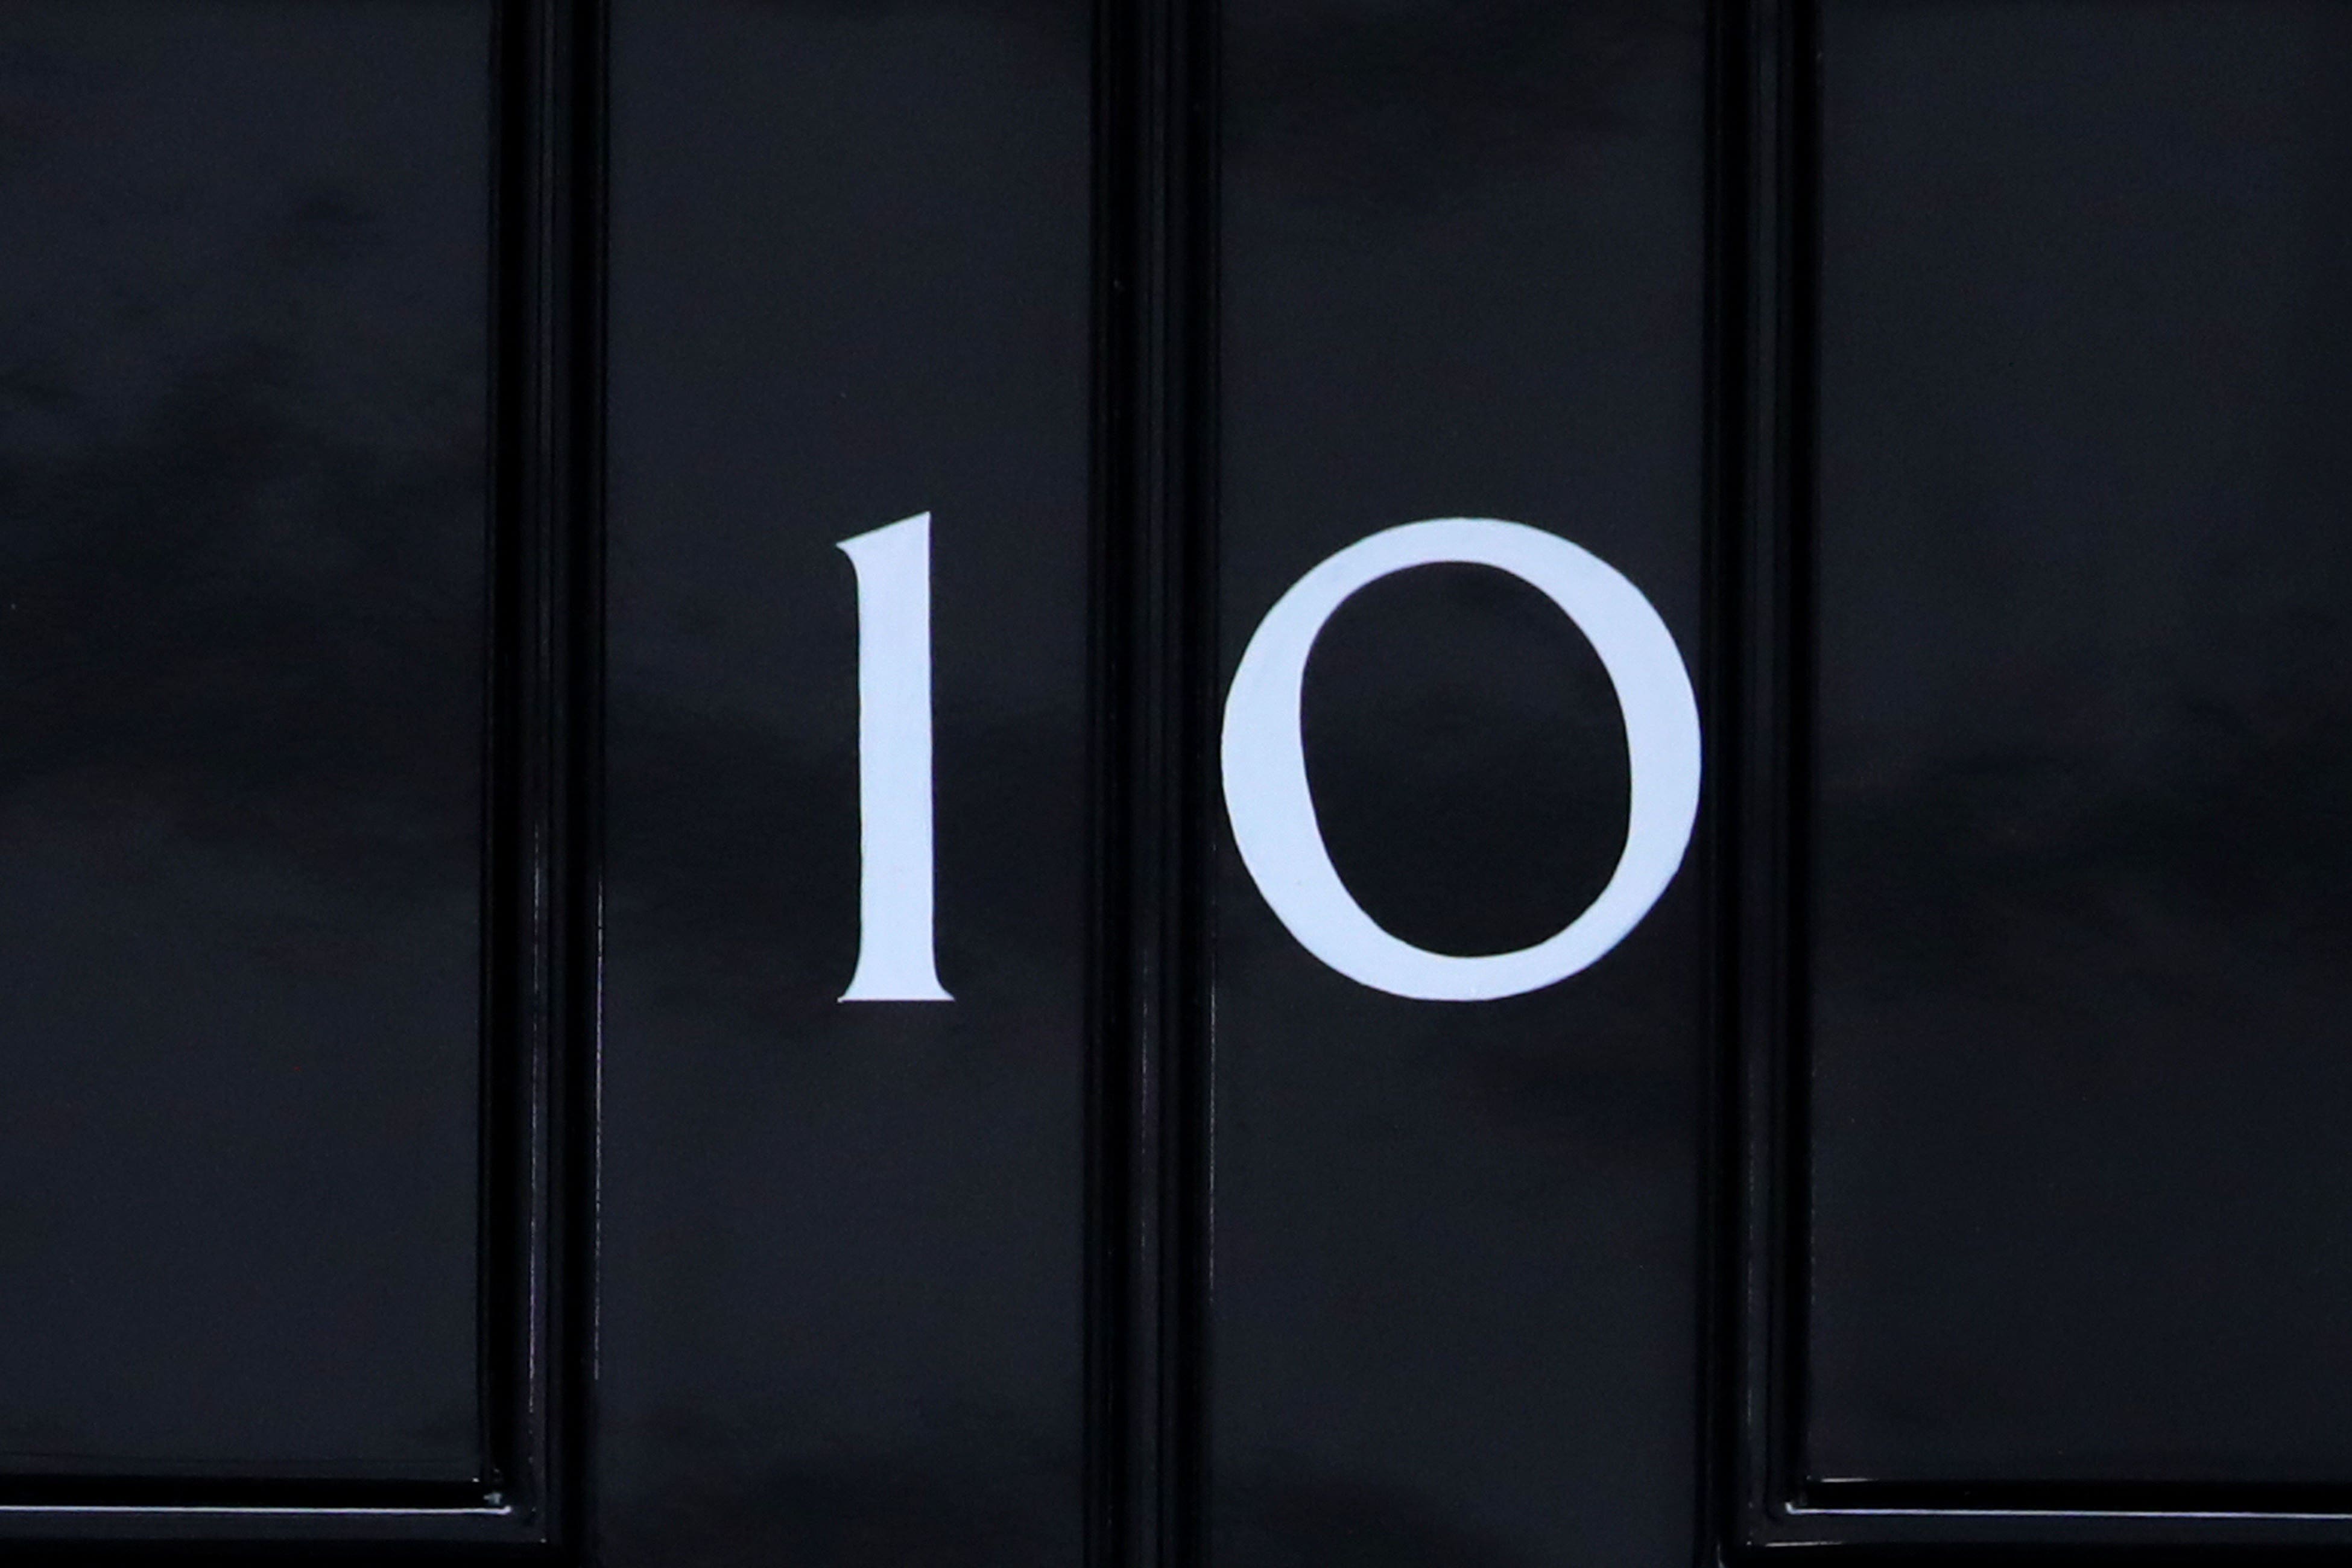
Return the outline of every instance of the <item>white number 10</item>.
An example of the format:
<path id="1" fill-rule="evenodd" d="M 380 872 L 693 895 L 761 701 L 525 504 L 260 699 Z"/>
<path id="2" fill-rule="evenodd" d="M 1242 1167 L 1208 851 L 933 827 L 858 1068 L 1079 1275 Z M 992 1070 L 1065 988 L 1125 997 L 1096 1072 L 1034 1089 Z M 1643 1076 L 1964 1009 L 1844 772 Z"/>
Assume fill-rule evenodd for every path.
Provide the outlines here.
<path id="1" fill-rule="evenodd" d="M 1285 593 L 1252 635 L 1227 697 L 1221 748 L 1227 810 L 1241 859 L 1276 918 L 1320 962 L 1368 987 L 1415 999 L 1476 1002 L 1542 989 L 1591 964 L 1622 941 L 1663 895 L 1686 853 L 1701 792 L 1701 732 L 1695 694 L 1673 637 L 1644 595 L 1610 566 L 1566 539 L 1515 522 L 1455 517 L 1402 525 L 1367 537 L 1325 559 Z M 1300 702 L 1307 657 L 1333 612 L 1360 588 L 1401 570 L 1434 563 L 1472 563 L 1506 571 L 1545 594 L 1590 639 L 1613 687 L 1625 727 L 1630 778 L 1627 833 L 1617 868 L 1595 901 L 1549 940 L 1509 953 L 1455 957 L 1414 947 L 1380 927 L 1348 891 L 1329 859 L 1308 787 L 1300 734 Z M 935 969 L 929 512 L 841 542 L 857 582 L 861 846 L 860 947 L 845 1001 L 948 1001 Z"/>

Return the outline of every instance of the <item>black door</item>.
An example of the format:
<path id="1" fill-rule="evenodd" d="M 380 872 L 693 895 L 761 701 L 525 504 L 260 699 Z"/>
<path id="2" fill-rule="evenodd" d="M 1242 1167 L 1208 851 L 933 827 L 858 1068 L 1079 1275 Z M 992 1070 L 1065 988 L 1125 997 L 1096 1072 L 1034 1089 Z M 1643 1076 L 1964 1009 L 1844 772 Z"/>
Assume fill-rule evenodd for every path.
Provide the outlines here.
<path id="1" fill-rule="evenodd" d="M 2352 14 L 2340 0 L 0 0 L 0 1535 L 12 1553 L 710 1564 L 1455 1568 L 2172 1555 L 2235 1563 L 2352 1541 Z"/>

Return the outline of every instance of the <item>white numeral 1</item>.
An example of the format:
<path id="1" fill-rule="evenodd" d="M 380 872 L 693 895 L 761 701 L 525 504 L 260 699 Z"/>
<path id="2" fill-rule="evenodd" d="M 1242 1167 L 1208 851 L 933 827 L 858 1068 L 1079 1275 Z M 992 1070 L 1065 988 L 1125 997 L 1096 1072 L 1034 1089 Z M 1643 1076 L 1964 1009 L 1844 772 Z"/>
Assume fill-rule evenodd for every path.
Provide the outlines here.
<path id="1" fill-rule="evenodd" d="M 951 1001 L 937 977 L 935 959 L 929 534 L 930 514 L 927 511 L 838 542 L 856 570 L 858 620 L 859 756 L 861 826 L 860 942 L 856 970 L 840 1001 Z"/>

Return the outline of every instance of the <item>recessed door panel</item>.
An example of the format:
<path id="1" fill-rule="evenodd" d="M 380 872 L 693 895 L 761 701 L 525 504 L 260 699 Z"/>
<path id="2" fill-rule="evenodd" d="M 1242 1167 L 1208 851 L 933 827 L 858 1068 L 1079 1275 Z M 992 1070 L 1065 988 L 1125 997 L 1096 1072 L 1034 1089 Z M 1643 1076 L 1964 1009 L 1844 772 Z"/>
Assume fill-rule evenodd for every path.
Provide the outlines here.
<path id="1" fill-rule="evenodd" d="M 1827 7 L 1822 42 L 1820 457 L 1808 871 L 1809 1209 L 1801 1465 L 1811 1482 L 2161 1507 L 2179 1487 L 2286 1489 L 2352 1482 L 2346 1304 L 2352 1300 L 2352 1063 L 2345 900 L 2352 699 L 2351 224 L 2344 203 L 2352 169 L 2352 15 L 2331 4 L 1840 4 Z"/>
<path id="2" fill-rule="evenodd" d="M 613 14 L 609 849 L 600 1483 L 609 1561 L 1072 1563 L 1078 1555 L 1087 785 L 1091 16 L 1087 5 L 785 6 L 726 0 L 626 0 Z"/>
<path id="3" fill-rule="evenodd" d="M 1706 965 L 1700 878 L 1685 865 L 1620 943 L 1569 978 L 1488 1000 L 1419 1000 L 1406 966 L 1375 956 L 1351 979 L 1286 922 L 1283 867 L 1220 837 L 1215 887 L 1212 1513 L 1217 1562 L 1237 1568 L 1342 1561 L 1430 1564 L 1677 1562 L 1692 1551 L 1698 1293 L 1696 1218 Z M 1299 3 L 1227 7 L 1223 60 L 1216 637 L 1227 681 L 1318 564 L 1393 526 L 1458 518 L 1541 531 L 1527 569 L 1559 547 L 1590 553 L 1650 607 L 1685 692 L 1706 650 L 1702 620 L 1702 44 L 1697 12 L 1676 5 L 1357 7 Z M 1346 896 L 1381 931 L 1428 954 L 1492 955 L 1542 944 L 1596 901 L 1626 849 L 1631 794 L 1665 787 L 1633 771 L 1628 728 L 1601 643 L 1535 582 L 1494 560 L 1448 560 L 1525 537 L 1473 527 L 1396 538 L 1431 561 L 1371 576 L 1330 611 L 1306 655 L 1295 721 L 1242 733 L 1224 709 L 1227 794 L 1265 791 L 1234 752 L 1299 744 L 1321 842 Z"/>
<path id="4" fill-rule="evenodd" d="M 490 321 L 492 12 L 488 4 L 20 0 L 0 13 L 0 1486 L 17 1502 L 67 1489 L 86 1500 L 129 1500 L 116 1482 L 194 1502 L 214 1483 L 475 1483 L 487 1464 L 479 1345 L 481 992 Z"/>

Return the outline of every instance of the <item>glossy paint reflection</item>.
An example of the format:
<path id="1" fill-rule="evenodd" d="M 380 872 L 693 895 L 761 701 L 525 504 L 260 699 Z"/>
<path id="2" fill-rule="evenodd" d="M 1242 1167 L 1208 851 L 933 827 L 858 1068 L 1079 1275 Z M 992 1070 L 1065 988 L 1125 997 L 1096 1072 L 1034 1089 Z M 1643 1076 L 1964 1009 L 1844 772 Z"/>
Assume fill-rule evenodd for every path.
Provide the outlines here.
<path id="1" fill-rule="evenodd" d="M 1318 963 L 1274 920 L 1227 845 L 1217 882 L 1217 1191 L 1212 1510 L 1219 1563 L 1242 1568 L 1343 1561 L 1400 1567 L 1678 1562 L 1693 1551 L 1699 1102 L 1705 964 L 1698 891 L 1685 877 L 1607 958 L 1550 989 L 1489 1003 L 1417 1003 L 1364 988 Z M 1359 6 L 1290 0 L 1225 11 L 1220 622 L 1228 673 L 1266 607 L 1318 560 L 1391 521 L 1464 515 L 1509 518 L 1574 539 L 1636 583 L 1685 647 L 1696 647 L 1700 564 L 1701 57 L 1697 12 L 1672 4 Z M 1592 647 L 1537 589 L 1467 564 L 1397 574 L 1349 598 L 1316 643 L 1304 692 L 1307 767 L 1334 863 L 1350 892 L 1388 931 L 1442 953 L 1503 952 L 1549 938 L 1598 895 L 1624 846 L 1628 780 L 1623 721 Z"/>
<path id="2" fill-rule="evenodd" d="M 610 865 L 600 1494 L 610 1563 L 1071 1563 L 1078 1557 L 1080 1372 L 1091 10 L 1085 3 L 775 5 L 740 0 L 624 0 L 614 6 L 611 395 Z M 953 1002 L 840 1001 L 859 955 L 858 584 L 836 542 L 929 512 L 939 979 Z"/>
<path id="3" fill-rule="evenodd" d="M 0 1097 L 0 1472 L 457 1480 L 480 1468 L 476 1354 L 478 990 L 490 71 L 488 5 L 393 0 L 354 5 L 26 0 L 0 8 L 0 1048 L 8 1091 Z"/>
<path id="4" fill-rule="evenodd" d="M 2341 1331 L 2352 1296 L 2352 1054 L 2344 1049 L 2352 774 L 2352 227 L 2343 198 L 2352 158 L 2352 15 L 2337 5 L 1841 4 L 1828 26 L 1816 841 L 1811 1471 L 1897 1483 L 2352 1481 L 2352 1344 Z"/>

